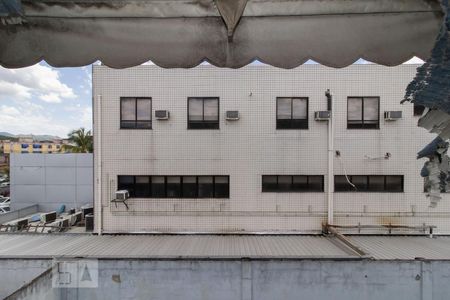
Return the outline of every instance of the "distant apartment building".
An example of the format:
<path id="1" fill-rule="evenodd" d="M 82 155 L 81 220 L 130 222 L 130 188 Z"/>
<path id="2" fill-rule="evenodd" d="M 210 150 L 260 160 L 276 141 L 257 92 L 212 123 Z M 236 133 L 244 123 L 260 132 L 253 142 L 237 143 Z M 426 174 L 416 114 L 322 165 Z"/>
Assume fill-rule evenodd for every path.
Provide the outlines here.
<path id="1" fill-rule="evenodd" d="M 1 142 L 3 149 L 3 153 L 7 154 L 14 153 L 43 153 L 47 154 L 54 153 L 61 153 L 63 150 L 62 146 L 63 144 L 59 142 L 47 141 L 42 141 L 38 142 L 31 140 L 23 140 L 15 142 L 15 141 L 5 140 Z"/>
<path id="2" fill-rule="evenodd" d="M 374 65 L 353 65 L 343 69 L 335 69 L 317 65 L 305 65 L 289 71 L 266 66 L 250 66 L 236 70 L 202 66 L 191 69 L 164 69 L 154 66 L 142 66 L 121 70 L 111 69 L 105 66 L 93 66 L 95 203 L 96 207 L 96 228 L 106 232 L 274 232 L 317 233 L 330 218 L 337 225 L 397 225 L 420 226 L 424 224 L 436 226 L 436 232 L 450 233 L 450 197 L 446 195 L 436 208 L 430 208 L 424 192 L 424 181 L 419 175 L 424 160 L 415 160 L 416 153 L 435 136 L 416 126 L 421 109 L 410 104 L 401 105 L 405 88 L 416 73 L 416 65 L 389 67 Z M 328 89 L 332 92 L 334 128 L 330 133 L 326 112 L 330 107 L 324 92 Z M 116 190 L 129 190 L 130 198 L 124 203 L 114 201 Z M 332 132 L 334 147 L 330 148 L 328 137 Z M 330 150 L 333 164 L 327 164 Z M 335 182 L 329 187 L 330 177 Z"/>

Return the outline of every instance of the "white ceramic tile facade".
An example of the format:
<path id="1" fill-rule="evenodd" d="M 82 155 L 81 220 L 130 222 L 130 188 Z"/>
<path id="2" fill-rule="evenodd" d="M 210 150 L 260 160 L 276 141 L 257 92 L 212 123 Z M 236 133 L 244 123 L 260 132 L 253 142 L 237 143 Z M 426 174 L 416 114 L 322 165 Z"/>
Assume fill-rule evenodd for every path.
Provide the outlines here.
<path id="1" fill-rule="evenodd" d="M 326 220 L 327 202 L 326 193 L 261 193 L 261 174 L 296 174 L 325 175 L 325 188 L 327 179 L 327 122 L 314 121 L 314 111 L 326 110 L 325 90 L 330 89 L 334 95 L 335 107 L 335 149 L 340 151 L 342 157 L 334 160 L 335 174 L 342 175 L 344 166 L 348 174 L 363 174 L 404 175 L 404 193 L 334 193 L 335 224 L 382 224 L 437 225 L 439 233 L 450 233 L 450 198 L 446 195 L 435 209 L 428 208 L 428 201 L 423 192 L 423 179 L 418 175 L 424 160 L 416 160 L 416 153 L 434 137 L 417 126 L 418 117 L 414 117 L 412 104 L 400 105 L 405 89 L 415 74 L 416 65 L 389 67 L 373 65 L 355 65 L 342 69 L 335 69 L 317 65 L 304 65 L 291 71 L 265 66 L 250 66 L 236 70 L 202 66 L 191 69 L 165 69 L 146 65 L 122 70 L 110 69 L 104 66 L 93 66 L 93 81 L 95 149 L 95 165 L 97 169 L 100 147 L 102 170 L 102 229 L 107 232 L 146 232 L 153 231 L 176 232 L 252 232 L 271 231 L 318 232 Z M 230 199 L 129 199 L 130 211 L 110 203 L 120 175 L 230 175 Z M 153 120 L 153 130 L 120 130 L 119 101 L 121 96 L 152 97 L 152 110 L 170 110 L 170 119 L 166 121 Z M 309 97 L 309 130 L 276 130 L 275 99 L 280 96 Z M 220 96 L 220 130 L 187 130 L 187 99 L 191 96 Z M 347 129 L 347 96 L 380 96 L 380 130 Z M 384 121 L 383 112 L 391 110 L 403 110 L 403 119 L 396 121 Z M 226 110 L 239 110 L 241 119 L 235 122 L 225 121 Z M 98 101 L 101 95 L 101 141 L 99 140 Z M 392 155 L 390 159 L 371 160 L 364 157 L 382 157 L 387 151 Z"/>

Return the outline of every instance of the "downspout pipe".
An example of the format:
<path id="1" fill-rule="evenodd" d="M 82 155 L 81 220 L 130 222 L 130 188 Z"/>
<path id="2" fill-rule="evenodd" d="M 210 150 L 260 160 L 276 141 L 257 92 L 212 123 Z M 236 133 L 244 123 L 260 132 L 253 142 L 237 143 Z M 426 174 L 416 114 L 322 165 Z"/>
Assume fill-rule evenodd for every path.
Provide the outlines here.
<path id="1" fill-rule="evenodd" d="M 327 100 L 327 109 L 330 114 L 328 122 L 328 176 L 327 183 L 328 181 L 327 192 L 327 224 L 333 224 L 334 220 L 334 197 L 333 199 L 334 193 L 334 122 L 333 111 L 334 105 L 333 96 L 328 88 L 325 93 Z"/>
<path id="2" fill-rule="evenodd" d="M 97 183 L 97 199 L 96 203 L 97 205 L 96 209 L 97 219 L 96 217 L 97 223 L 96 227 L 98 235 L 102 235 L 102 213 L 103 215 L 102 208 L 102 144 L 101 140 L 102 132 L 102 115 L 101 104 L 102 96 L 97 94 L 97 115 L 98 119 L 96 129 L 97 127 L 96 137 L 98 142 L 95 149 L 93 150 L 97 152 L 97 159 L 96 163 L 97 171 L 96 179 Z"/>

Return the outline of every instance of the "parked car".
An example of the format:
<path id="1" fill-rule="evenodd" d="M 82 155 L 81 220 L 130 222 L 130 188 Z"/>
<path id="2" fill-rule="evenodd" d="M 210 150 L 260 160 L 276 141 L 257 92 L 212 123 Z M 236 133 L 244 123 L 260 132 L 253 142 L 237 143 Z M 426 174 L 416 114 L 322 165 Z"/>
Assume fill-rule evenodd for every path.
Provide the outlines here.
<path id="1" fill-rule="evenodd" d="M 10 207 L 8 206 L 0 206 L 0 214 L 9 212 L 10 211 Z"/>
<path id="2" fill-rule="evenodd" d="M 0 187 L 8 187 L 10 184 L 10 182 L 2 182 L 4 183 L 0 183 Z"/>

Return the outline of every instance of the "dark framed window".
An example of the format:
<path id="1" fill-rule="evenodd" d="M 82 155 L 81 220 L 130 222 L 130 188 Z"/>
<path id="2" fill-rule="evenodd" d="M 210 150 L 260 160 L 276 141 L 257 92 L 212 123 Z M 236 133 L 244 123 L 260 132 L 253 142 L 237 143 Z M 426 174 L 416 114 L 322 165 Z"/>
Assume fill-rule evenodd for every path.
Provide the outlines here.
<path id="1" fill-rule="evenodd" d="M 425 109 L 425 106 L 416 104 L 417 103 L 414 103 L 413 110 L 413 115 L 416 116 L 421 116 L 423 113 Z"/>
<path id="2" fill-rule="evenodd" d="M 349 183 L 344 175 L 335 175 L 335 192 L 404 192 L 404 175 L 348 175 L 348 180 L 356 187 L 354 187 Z"/>
<path id="3" fill-rule="evenodd" d="M 152 107 L 151 98 L 143 98 L 122 97 L 120 100 L 120 129 L 152 129 Z"/>
<path id="4" fill-rule="evenodd" d="M 129 190 L 130 197 L 139 198 L 229 198 L 229 176 L 130 176 L 118 175 L 118 190 Z"/>
<path id="5" fill-rule="evenodd" d="M 324 192 L 324 175 L 262 175 L 262 192 Z"/>
<path id="6" fill-rule="evenodd" d="M 166 187 L 167 193 L 167 198 L 180 198 L 182 194 L 181 183 L 181 177 L 179 176 L 168 176 L 167 179 L 167 189 Z"/>
<path id="7" fill-rule="evenodd" d="M 166 181 L 164 176 L 151 176 L 151 193 L 150 197 L 155 198 L 165 198 L 166 196 Z"/>
<path id="8" fill-rule="evenodd" d="M 219 97 L 189 97 L 188 100 L 188 129 L 219 129 Z"/>
<path id="9" fill-rule="evenodd" d="M 147 197 L 150 193 L 150 178 L 147 176 L 135 176 L 134 179 L 135 179 L 134 192 L 134 196 L 137 197 Z"/>
<path id="10" fill-rule="evenodd" d="M 128 176 L 120 175 L 122 176 L 118 176 L 118 190 L 128 190 L 130 197 L 135 197 L 135 180 L 134 182 L 135 177 L 133 176 Z"/>
<path id="11" fill-rule="evenodd" d="M 215 176 L 214 179 L 214 197 L 217 198 L 229 198 L 229 177 L 227 176 Z"/>
<path id="12" fill-rule="evenodd" d="M 304 97 L 276 97 L 276 129 L 308 129 L 308 98 Z"/>
<path id="13" fill-rule="evenodd" d="M 195 176 L 183 176 L 182 179 L 182 194 L 183 198 L 197 198 L 197 177 Z"/>
<path id="14" fill-rule="evenodd" d="M 214 183 L 213 176 L 202 176 L 198 177 L 198 197 L 201 198 L 213 198 L 214 196 Z"/>
<path id="15" fill-rule="evenodd" d="M 348 97 L 347 106 L 347 129 L 379 129 L 379 121 L 380 97 Z"/>

